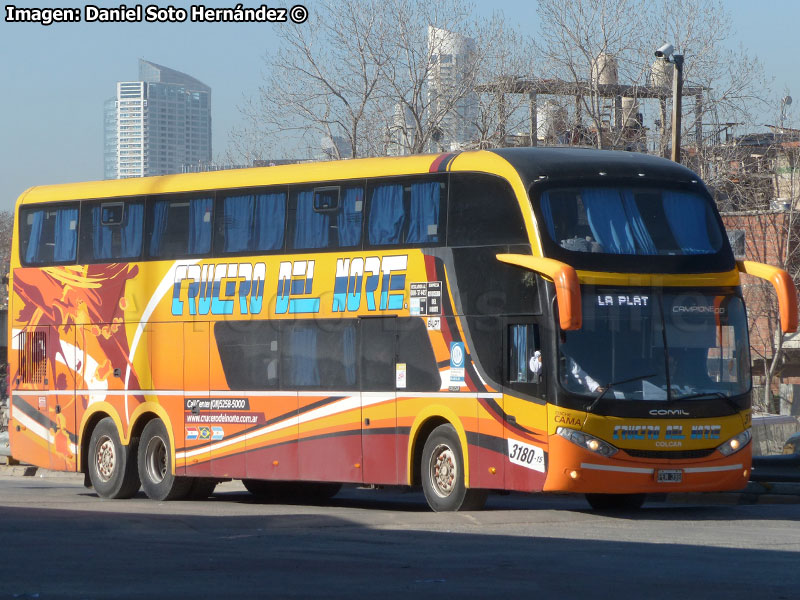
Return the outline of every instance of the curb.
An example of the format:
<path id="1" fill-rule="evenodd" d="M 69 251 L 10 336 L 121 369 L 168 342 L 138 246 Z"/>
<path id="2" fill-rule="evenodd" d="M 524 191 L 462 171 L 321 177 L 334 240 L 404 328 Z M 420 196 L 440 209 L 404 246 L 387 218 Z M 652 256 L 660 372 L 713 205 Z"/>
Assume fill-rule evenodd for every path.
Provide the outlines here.
<path id="1" fill-rule="evenodd" d="M 83 473 L 54 471 L 26 464 L 14 465 L 0 464 L 0 476 L 34 477 L 47 478 L 74 478 L 79 477 L 83 479 Z"/>

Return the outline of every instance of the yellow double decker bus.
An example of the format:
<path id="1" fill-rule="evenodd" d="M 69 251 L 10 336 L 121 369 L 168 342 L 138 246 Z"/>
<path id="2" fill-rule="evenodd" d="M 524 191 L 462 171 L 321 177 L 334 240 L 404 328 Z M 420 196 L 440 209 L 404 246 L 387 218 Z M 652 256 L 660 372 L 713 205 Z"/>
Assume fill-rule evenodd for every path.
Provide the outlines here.
<path id="1" fill-rule="evenodd" d="M 251 492 L 332 495 L 342 483 L 421 486 L 433 510 L 479 509 L 491 490 L 584 492 L 593 507 L 637 507 L 650 492 L 739 489 L 747 483 L 751 464 L 749 342 L 739 272 L 771 279 L 780 297 L 783 329 L 792 332 L 798 323 L 795 290 L 786 274 L 776 268 L 735 261 L 714 204 L 699 177 L 680 165 L 646 155 L 588 150 L 529 148 L 307 164 L 31 188 L 18 199 L 10 278 L 9 325 L 10 440 L 13 457 L 45 468 L 83 472 L 100 497 L 126 498 L 141 489 L 154 500 L 209 496 L 219 480 L 240 479 Z"/>

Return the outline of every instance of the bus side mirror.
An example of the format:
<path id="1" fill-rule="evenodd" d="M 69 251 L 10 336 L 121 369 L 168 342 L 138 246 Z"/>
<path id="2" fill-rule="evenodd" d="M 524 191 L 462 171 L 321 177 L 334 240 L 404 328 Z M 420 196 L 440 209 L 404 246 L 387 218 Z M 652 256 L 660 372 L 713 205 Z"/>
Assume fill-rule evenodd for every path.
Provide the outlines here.
<path id="1" fill-rule="evenodd" d="M 540 273 L 553 281 L 556 289 L 556 296 L 559 312 L 559 323 L 562 330 L 579 330 L 582 326 L 582 310 L 579 280 L 575 269 L 565 263 L 549 258 L 515 254 L 499 254 L 495 257 L 502 262 Z"/>
<path id="2" fill-rule="evenodd" d="M 778 298 L 782 333 L 795 333 L 798 328 L 798 308 L 797 291 L 793 281 L 785 270 L 766 264 L 749 261 L 737 261 L 738 270 L 742 273 L 754 276 L 772 283 Z"/>

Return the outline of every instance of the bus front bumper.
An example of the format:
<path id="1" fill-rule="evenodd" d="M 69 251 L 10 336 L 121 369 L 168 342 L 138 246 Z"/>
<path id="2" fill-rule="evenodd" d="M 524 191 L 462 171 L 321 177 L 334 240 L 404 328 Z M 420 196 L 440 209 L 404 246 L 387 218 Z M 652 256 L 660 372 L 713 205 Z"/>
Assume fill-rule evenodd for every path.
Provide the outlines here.
<path id="1" fill-rule="evenodd" d="M 660 493 L 702 491 L 725 491 L 742 489 L 748 482 L 751 471 L 751 444 L 727 457 L 716 451 L 706 458 L 690 460 L 664 460 L 640 459 L 628 456 L 623 449 L 610 458 L 581 448 L 556 434 L 550 437 L 549 468 L 543 491 L 554 491 L 580 493 Z"/>

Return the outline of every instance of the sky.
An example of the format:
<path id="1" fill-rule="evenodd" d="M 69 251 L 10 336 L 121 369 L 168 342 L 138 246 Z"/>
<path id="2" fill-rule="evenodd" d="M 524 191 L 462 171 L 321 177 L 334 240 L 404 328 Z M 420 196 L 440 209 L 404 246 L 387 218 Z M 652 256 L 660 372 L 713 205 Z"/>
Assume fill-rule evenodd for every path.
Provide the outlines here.
<path id="1" fill-rule="evenodd" d="M 242 122 L 238 109 L 245 98 L 256 94 L 262 80 L 264 55 L 277 49 L 276 33 L 282 24 L 130 23 L 59 23 L 48 26 L 5 22 L 7 0 L 0 21 L 0 210 L 11 210 L 19 195 L 30 186 L 100 179 L 103 175 L 103 102 L 114 95 L 116 82 L 137 80 L 139 57 L 186 73 L 212 87 L 212 134 L 214 159 L 222 156 L 228 145 L 228 131 Z M 726 0 L 734 26 L 732 46 L 742 45 L 761 60 L 779 98 L 785 90 L 797 97 L 796 105 L 800 104 L 800 73 L 794 52 L 787 50 L 790 40 L 795 39 L 800 16 L 800 3 L 795 0 Z M 535 31 L 538 25 L 534 0 L 497 0 L 476 3 L 476 14 L 488 17 L 495 9 L 503 12 L 508 20 L 526 30 Z M 42 8 L 59 6 L 82 9 L 92 1 L 47 2 L 12 1 L 16 7 Z M 209 2 L 205 6 L 234 7 L 236 2 Z M 293 2 L 278 0 L 264 4 L 291 7 Z M 122 2 L 95 2 L 99 6 L 118 7 Z M 261 6 L 262 0 L 242 2 L 247 7 Z M 190 3 L 172 2 L 175 7 L 186 7 Z M 153 2 L 165 8 L 171 2 Z M 654 40 L 655 48 L 666 40 Z M 313 2 L 305 3 L 313 11 Z"/>

